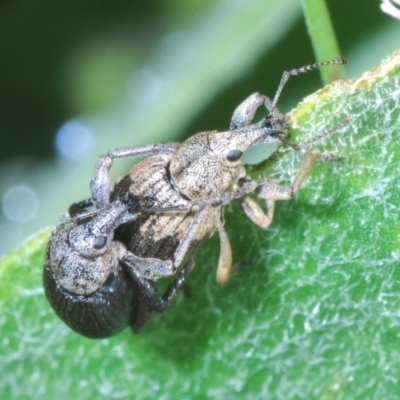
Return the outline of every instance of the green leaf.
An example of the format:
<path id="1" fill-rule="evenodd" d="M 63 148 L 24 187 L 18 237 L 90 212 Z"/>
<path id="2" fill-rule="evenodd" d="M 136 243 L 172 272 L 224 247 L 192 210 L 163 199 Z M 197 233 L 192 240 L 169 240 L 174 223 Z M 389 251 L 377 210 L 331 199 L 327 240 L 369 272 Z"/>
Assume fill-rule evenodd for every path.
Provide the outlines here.
<path id="1" fill-rule="evenodd" d="M 0 261 L 0 322 L 1 338 L 0 363 L 0 398 L 5 399 L 86 399 L 109 398 L 160 399 L 251 399 L 383 399 L 398 398 L 400 370 L 400 268 L 400 224 L 397 208 L 400 198 L 399 179 L 400 143 L 397 136 L 400 129 L 400 50 L 374 70 L 355 80 L 337 82 L 304 100 L 290 115 L 294 130 L 291 142 L 299 143 L 328 130 L 347 118 L 351 118 L 351 124 L 309 148 L 334 152 L 343 159 L 339 163 L 316 163 L 294 201 L 279 202 L 271 229 L 264 231 L 252 224 L 235 204 L 226 207 L 226 228 L 232 243 L 237 272 L 225 286 L 216 285 L 215 276 L 218 253 L 218 241 L 215 235 L 200 253 L 188 281 L 192 288 L 191 299 L 179 298 L 165 314 L 158 316 L 137 337 L 128 330 L 108 340 L 96 341 L 83 338 L 72 332 L 57 318 L 44 298 L 41 277 L 45 248 L 49 230 L 42 232 Z M 301 154 L 289 149 L 280 151 L 272 162 L 253 172 L 280 182 L 292 182 L 301 162 Z"/>

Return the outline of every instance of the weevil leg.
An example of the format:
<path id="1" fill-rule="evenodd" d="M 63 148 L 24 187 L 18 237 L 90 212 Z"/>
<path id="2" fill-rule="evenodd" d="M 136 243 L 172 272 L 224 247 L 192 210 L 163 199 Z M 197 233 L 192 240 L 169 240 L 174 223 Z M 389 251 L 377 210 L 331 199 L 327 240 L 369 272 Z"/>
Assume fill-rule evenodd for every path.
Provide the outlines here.
<path id="1" fill-rule="evenodd" d="M 202 228 L 204 219 L 206 218 L 212 207 L 210 203 L 205 203 L 200 206 L 199 210 L 194 217 L 192 222 L 185 235 L 182 239 L 174 254 L 174 265 L 177 270 L 183 262 L 199 230 Z"/>
<path id="2" fill-rule="evenodd" d="M 313 164 L 316 160 L 321 158 L 321 155 L 317 152 L 306 153 L 303 164 L 297 174 L 292 186 L 284 186 L 271 182 L 258 182 L 258 185 L 254 191 L 257 196 L 266 201 L 267 207 L 267 213 L 265 213 L 259 205 L 255 201 L 248 197 L 244 197 L 237 199 L 248 217 L 256 224 L 262 228 L 267 229 L 272 222 L 274 214 L 275 200 L 289 200 L 296 194 L 310 169 Z M 246 184 L 250 185 L 248 180 Z"/>
<path id="3" fill-rule="evenodd" d="M 252 199 L 248 197 L 244 197 L 238 200 L 244 211 L 251 221 L 260 227 L 264 229 L 268 228 L 272 222 L 274 214 L 275 204 L 275 200 L 266 200 L 267 206 L 267 212 L 266 214 L 259 204 Z"/>
<path id="4" fill-rule="evenodd" d="M 219 235 L 220 241 L 220 252 L 217 271 L 217 276 L 216 278 L 217 282 L 222 284 L 227 282 L 229 280 L 231 271 L 232 261 L 232 253 L 230 244 L 229 239 L 223 226 L 221 222 L 220 222 L 217 227 Z"/>
<path id="5" fill-rule="evenodd" d="M 195 216 L 188 230 L 177 249 L 174 256 L 174 265 L 177 270 L 181 265 L 187 254 L 199 230 L 203 227 L 203 222 L 212 208 L 212 203 L 205 202 L 200 208 L 198 212 Z M 220 239 L 220 253 L 217 271 L 217 281 L 220 283 L 224 283 L 229 279 L 232 261 L 232 254 L 229 239 L 225 231 L 221 222 L 220 221 L 217 227 Z"/>
<path id="6" fill-rule="evenodd" d="M 91 192 L 93 203 L 96 208 L 102 208 L 108 205 L 109 203 L 111 188 L 112 184 L 111 183 L 110 169 L 112 165 L 112 158 L 108 156 L 101 155 L 97 160 L 93 174 L 91 178 L 90 184 Z"/>
<path id="7" fill-rule="evenodd" d="M 232 116 L 230 125 L 230 129 L 232 130 L 246 126 L 250 125 L 253 119 L 258 108 L 263 105 L 267 108 L 270 113 L 274 110 L 274 115 L 283 119 L 285 115 L 272 105 L 272 101 L 266 96 L 257 92 L 252 94 L 241 103 L 235 110 Z"/>
<path id="8" fill-rule="evenodd" d="M 139 257 L 128 251 L 126 253 L 121 259 L 124 265 L 128 268 L 128 272 L 132 275 L 132 271 L 136 271 L 141 277 L 150 280 L 156 280 L 160 278 L 171 276 L 175 271 L 172 261 L 169 260 L 165 261 L 159 259 L 153 258 L 143 258 Z"/>
<path id="9" fill-rule="evenodd" d="M 147 322 L 156 314 L 165 311 L 171 304 L 184 284 L 186 277 L 190 270 L 194 260 L 190 259 L 183 267 L 176 278 L 172 281 L 163 295 L 161 295 L 156 286 L 155 283 L 144 278 L 139 274 L 137 270 L 129 268 L 128 270 L 131 277 L 137 284 L 140 292 L 140 297 L 139 308 L 135 314 L 135 318 L 131 321 L 130 326 L 135 333 L 138 333 Z"/>
<path id="10" fill-rule="evenodd" d="M 162 297 L 162 308 L 157 311 L 161 312 L 168 308 L 176 296 L 179 290 L 183 290 L 183 285 L 187 276 L 191 269 L 194 263 L 194 259 L 189 259 L 184 265 L 179 272 L 176 278 L 170 284 L 165 292 Z M 187 288 L 184 291 L 186 297 L 188 293 Z"/>
<path id="11" fill-rule="evenodd" d="M 178 148 L 180 144 L 172 143 L 167 144 L 155 144 L 119 149 L 111 151 L 106 155 L 103 155 L 98 158 L 91 180 L 90 184 L 93 203 L 97 209 L 107 206 L 109 202 L 110 194 L 112 187 L 110 172 L 114 158 L 119 158 L 139 156 L 145 156 L 163 153 L 174 153 Z"/>
<path id="12" fill-rule="evenodd" d="M 128 148 L 117 149 L 113 151 L 108 152 L 108 156 L 112 158 L 120 158 L 142 156 L 146 156 L 155 154 L 170 153 L 175 153 L 178 148 L 179 148 L 180 144 L 178 143 L 167 143 L 165 144 L 155 144 L 139 146 Z"/>
<path id="13" fill-rule="evenodd" d="M 313 164 L 316 160 L 321 159 L 321 154 L 315 151 L 313 152 L 309 152 L 305 154 L 303 163 L 301 167 L 296 176 L 295 180 L 291 186 L 283 186 L 276 184 L 272 182 L 259 182 L 258 186 L 253 192 L 261 198 L 267 200 L 287 200 L 293 197 L 293 195 L 297 193 Z"/>
<path id="14" fill-rule="evenodd" d="M 292 186 L 292 196 L 297 193 L 305 178 L 312 166 L 316 160 L 321 159 L 321 155 L 319 152 L 315 151 L 313 152 L 309 152 L 305 154 L 303 163 L 298 173 Z"/>

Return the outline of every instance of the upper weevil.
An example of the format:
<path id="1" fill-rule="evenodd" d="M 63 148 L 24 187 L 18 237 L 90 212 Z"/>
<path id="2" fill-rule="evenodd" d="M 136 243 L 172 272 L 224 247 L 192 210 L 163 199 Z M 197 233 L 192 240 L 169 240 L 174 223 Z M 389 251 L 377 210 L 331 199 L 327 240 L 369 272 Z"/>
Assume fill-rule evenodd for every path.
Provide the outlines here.
<path id="1" fill-rule="evenodd" d="M 296 193 L 313 163 L 320 155 L 316 152 L 307 153 L 304 162 L 291 186 L 282 186 L 266 180 L 258 181 L 252 179 L 247 175 L 242 157 L 244 152 L 256 144 L 274 141 L 287 143 L 285 139 L 290 130 L 285 114 L 280 111 L 276 104 L 284 85 L 291 76 L 330 64 L 347 64 L 342 58 L 314 64 L 284 73 L 273 101 L 264 95 L 255 92 L 236 108 L 232 117 L 229 130 L 221 132 L 215 131 L 202 132 L 192 136 L 181 144 L 165 144 L 165 150 L 145 159 L 134 165 L 130 171 L 117 182 L 111 193 L 111 202 L 119 201 L 126 202 L 130 211 L 138 208 L 173 208 L 174 212 L 156 213 L 141 213 L 135 220 L 120 225 L 116 230 L 115 239 L 124 243 L 131 252 L 143 258 L 148 257 L 172 261 L 174 269 L 177 269 L 193 256 L 201 244 L 217 229 L 220 239 L 220 253 L 217 272 L 217 281 L 223 283 L 229 278 L 232 258 L 230 244 L 223 226 L 221 206 L 232 200 L 238 201 L 246 214 L 254 223 L 265 229 L 271 224 L 274 212 L 274 201 L 290 199 Z M 117 157 L 128 157 L 140 155 L 142 147 L 115 150 L 108 153 L 107 165 L 111 166 L 111 160 Z M 260 122 L 251 124 L 256 111 L 263 104 L 269 113 Z M 345 125 L 347 121 L 299 146 L 292 146 L 298 149 L 320 138 Z M 257 202 L 246 195 L 252 193 L 266 201 L 267 213 L 263 210 Z M 153 276 L 146 276 L 150 279 L 158 279 L 156 268 Z M 110 187 L 110 181 L 105 186 Z M 182 212 L 175 212 L 180 208 Z"/>

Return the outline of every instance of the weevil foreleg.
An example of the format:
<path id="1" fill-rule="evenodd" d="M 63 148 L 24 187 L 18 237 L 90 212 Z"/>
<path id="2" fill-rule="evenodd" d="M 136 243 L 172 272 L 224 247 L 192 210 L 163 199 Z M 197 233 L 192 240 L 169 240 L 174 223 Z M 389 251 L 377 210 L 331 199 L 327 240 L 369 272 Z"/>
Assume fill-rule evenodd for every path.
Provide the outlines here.
<path id="1" fill-rule="evenodd" d="M 274 110 L 274 114 L 277 118 L 284 119 L 284 115 L 278 108 L 273 106 L 271 100 L 266 96 L 257 92 L 252 94 L 241 103 L 235 110 L 232 116 L 230 126 L 231 130 L 237 129 L 242 127 L 250 125 L 254 118 L 255 114 L 257 110 L 260 106 L 264 105 L 271 114 Z"/>
<path id="2" fill-rule="evenodd" d="M 296 194 L 310 169 L 313 164 L 316 160 L 321 158 L 321 155 L 317 152 L 309 152 L 311 153 L 306 153 L 304 162 L 295 179 L 292 186 L 282 186 L 272 182 L 259 182 L 254 192 L 257 196 L 266 201 L 267 207 L 267 213 L 265 213 L 259 205 L 253 200 L 247 197 L 245 197 L 238 199 L 248 217 L 256 224 L 262 228 L 267 229 L 272 222 L 274 214 L 275 202 L 277 200 L 289 200 Z"/>
<path id="3" fill-rule="evenodd" d="M 309 171 L 316 160 L 323 158 L 323 153 L 322 155 L 316 151 L 305 153 L 303 164 L 297 174 L 292 186 L 282 186 L 269 182 L 261 182 L 254 192 L 261 198 L 267 200 L 287 200 L 294 196 L 293 195 L 297 193 Z"/>

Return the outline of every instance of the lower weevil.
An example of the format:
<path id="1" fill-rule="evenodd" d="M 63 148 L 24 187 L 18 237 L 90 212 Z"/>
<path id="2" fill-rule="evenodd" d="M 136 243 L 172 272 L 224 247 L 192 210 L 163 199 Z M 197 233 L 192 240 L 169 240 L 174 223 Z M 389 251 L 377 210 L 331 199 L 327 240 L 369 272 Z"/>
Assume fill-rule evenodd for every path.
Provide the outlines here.
<path id="1" fill-rule="evenodd" d="M 45 293 L 52 307 L 63 321 L 75 331 L 90 338 L 105 338 L 115 334 L 129 326 L 136 331 L 155 313 L 164 311 L 171 303 L 183 283 L 191 263 L 184 267 L 170 285 L 164 295 L 160 295 L 154 283 L 145 278 L 149 269 L 153 272 L 156 270 L 159 277 L 168 276 L 173 273 L 172 262 L 149 258 L 141 258 L 128 251 L 122 242 L 114 240 L 114 229 L 121 224 L 137 217 L 138 212 L 128 212 L 126 203 L 119 201 L 109 202 L 110 194 L 103 189 L 104 170 L 97 168 L 91 183 L 92 199 L 70 206 L 70 219 L 58 226 L 51 236 L 47 249 L 45 267 L 43 274 Z M 94 211 L 86 212 L 86 208 L 95 205 Z M 153 213 L 159 210 L 148 210 Z"/>

